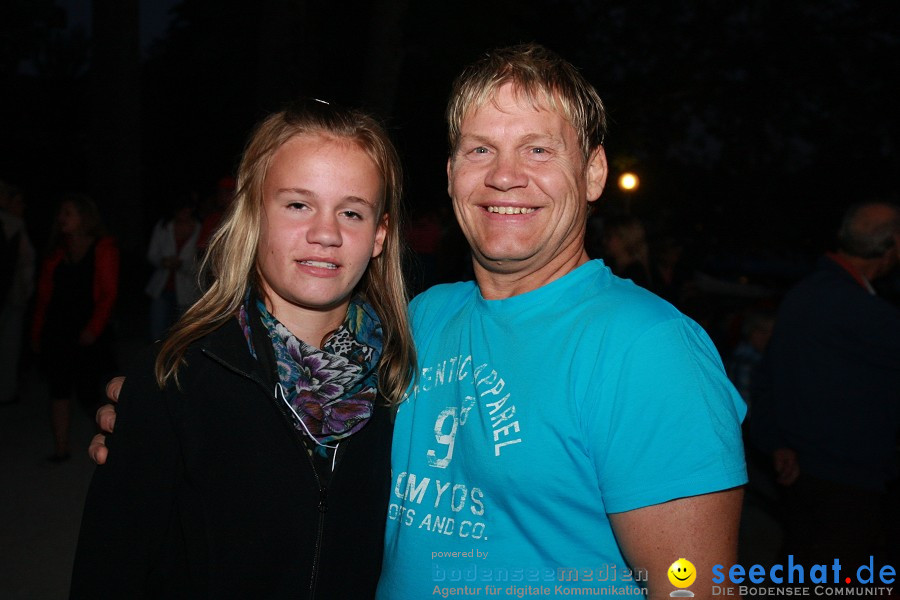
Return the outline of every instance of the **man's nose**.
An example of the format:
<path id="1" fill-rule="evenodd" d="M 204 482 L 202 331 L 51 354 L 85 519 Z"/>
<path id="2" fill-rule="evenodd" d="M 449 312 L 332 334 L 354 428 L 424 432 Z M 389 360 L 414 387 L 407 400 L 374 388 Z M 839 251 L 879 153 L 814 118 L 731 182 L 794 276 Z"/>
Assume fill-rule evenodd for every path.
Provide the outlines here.
<path id="1" fill-rule="evenodd" d="M 485 182 L 488 186 L 504 191 L 520 187 L 527 185 L 528 179 L 522 167 L 519 157 L 512 153 L 499 153 L 494 160 L 490 170 L 487 174 Z"/>

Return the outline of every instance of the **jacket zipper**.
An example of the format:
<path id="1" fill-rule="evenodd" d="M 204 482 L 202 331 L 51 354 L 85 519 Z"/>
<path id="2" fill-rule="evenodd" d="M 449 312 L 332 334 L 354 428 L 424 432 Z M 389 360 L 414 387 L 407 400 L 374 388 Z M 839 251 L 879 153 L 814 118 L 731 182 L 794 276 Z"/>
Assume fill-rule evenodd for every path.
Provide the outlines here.
<path id="1" fill-rule="evenodd" d="M 300 434 L 294 426 L 292 421 L 286 411 L 283 399 L 278 398 L 277 391 L 273 396 L 274 403 L 294 436 L 293 439 L 298 443 L 301 452 L 306 458 L 314 475 L 319 492 L 319 502 L 316 508 L 319 514 L 316 539 L 309 588 L 310 593 L 309 598 L 313 600 L 315 596 L 322 541 L 324 533 L 325 515 L 327 511 L 327 487 L 323 486 L 315 465 Z M 256 383 L 268 396 L 269 392 L 264 382 L 253 374 L 244 372 L 230 364 L 207 349 L 202 349 L 203 353 L 223 367 Z M 337 449 L 335 449 L 335 459 L 337 459 Z"/>
<path id="2" fill-rule="evenodd" d="M 325 515 L 327 511 L 327 488 L 321 487 L 320 481 L 320 499 L 318 507 L 319 516 L 316 541 L 313 560 L 313 565 L 310 583 L 310 600 L 315 598 L 317 579 L 321 549 L 322 538 L 323 539 Z"/>
<path id="3" fill-rule="evenodd" d="M 310 584 L 310 599 L 315 599 L 319 562 L 324 529 L 325 514 L 327 510 L 327 486 L 323 486 L 315 465 L 314 461 L 302 439 L 302 435 L 295 428 L 293 422 L 285 409 L 288 405 L 281 384 L 276 382 L 274 398 L 280 412 L 285 418 L 289 427 L 298 438 L 315 477 L 319 491 L 319 501 L 317 508 L 319 515 Z M 335 448 L 335 459 L 337 456 L 337 448 Z M 295 413 L 294 417 L 300 418 Z M 282 395 L 278 395 L 281 389 Z"/>

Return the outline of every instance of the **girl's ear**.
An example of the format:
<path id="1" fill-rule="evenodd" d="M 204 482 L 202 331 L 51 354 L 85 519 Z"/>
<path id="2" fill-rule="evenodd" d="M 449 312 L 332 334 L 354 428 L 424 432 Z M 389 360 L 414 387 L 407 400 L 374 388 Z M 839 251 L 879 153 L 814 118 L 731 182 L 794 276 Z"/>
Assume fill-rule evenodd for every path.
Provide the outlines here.
<path id="1" fill-rule="evenodd" d="M 383 249 L 384 241 L 387 235 L 389 220 L 389 216 L 386 212 L 382 217 L 376 229 L 375 233 L 374 248 L 373 246 L 372 259 L 380 255 Z"/>

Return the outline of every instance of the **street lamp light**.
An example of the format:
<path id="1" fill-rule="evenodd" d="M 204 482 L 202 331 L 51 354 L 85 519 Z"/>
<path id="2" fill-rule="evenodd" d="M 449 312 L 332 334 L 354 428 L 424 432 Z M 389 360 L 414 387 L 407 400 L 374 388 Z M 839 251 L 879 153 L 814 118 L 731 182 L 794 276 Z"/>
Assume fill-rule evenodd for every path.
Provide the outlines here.
<path id="1" fill-rule="evenodd" d="M 618 184 L 620 189 L 627 192 L 634 192 L 638 187 L 640 182 L 638 177 L 633 173 L 629 172 L 625 172 L 618 178 Z"/>

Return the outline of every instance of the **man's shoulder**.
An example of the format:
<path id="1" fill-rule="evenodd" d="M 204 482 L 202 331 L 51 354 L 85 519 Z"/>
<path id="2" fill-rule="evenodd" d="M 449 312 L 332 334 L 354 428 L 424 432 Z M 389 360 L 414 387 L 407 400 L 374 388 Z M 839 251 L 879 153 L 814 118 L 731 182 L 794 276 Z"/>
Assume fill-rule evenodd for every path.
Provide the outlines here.
<path id="1" fill-rule="evenodd" d="M 467 281 L 436 285 L 418 295 L 411 301 L 409 309 L 411 318 L 421 317 L 422 314 L 435 308 L 459 304 L 473 297 L 477 292 L 477 287 L 474 281 Z"/>
<path id="2" fill-rule="evenodd" d="M 573 324 L 580 333 L 577 337 L 581 345 L 600 344 L 607 349 L 615 347 L 617 356 L 621 359 L 655 352 L 660 348 L 680 348 L 712 355 L 714 346 L 702 327 L 667 301 L 630 281 L 611 275 L 602 286 L 585 286 L 574 291 L 578 297 L 567 303 L 564 310 L 565 318 L 563 322 Z M 633 349 L 638 355 L 628 354 Z"/>
<path id="3" fill-rule="evenodd" d="M 438 284 L 417 295 L 411 302 L 411 307 L 418 304 L 444 301 L 448 301 L 453 298 L 462 298 L 470 296 L 476 291 L 477 287 L 473 280 L 450 283 Z"/>
<path id="4" fill-rule="evenodd" d="M 597 290 L 587 290 L 583 299 L 578 308 L 585 316 L 586 322 L 607 327 L 613 325 L 617 328 L 635 335 L 660 323 L 673 320 L 690 320 L 667 301 L 630 281 L 611 276 L 608 284 Z"/>

